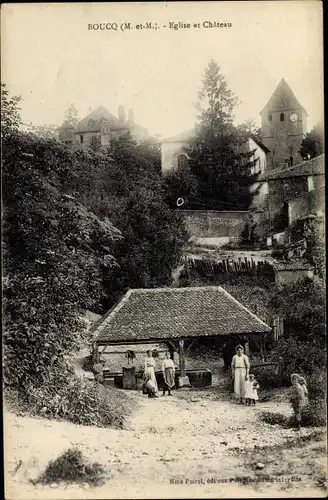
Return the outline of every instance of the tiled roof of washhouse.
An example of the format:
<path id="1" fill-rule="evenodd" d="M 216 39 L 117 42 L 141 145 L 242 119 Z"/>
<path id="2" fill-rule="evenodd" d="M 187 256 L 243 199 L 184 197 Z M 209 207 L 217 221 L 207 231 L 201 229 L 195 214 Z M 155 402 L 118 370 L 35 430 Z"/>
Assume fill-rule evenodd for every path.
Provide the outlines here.
<path id="1" fill-rule="evenodd" d="M 251 312 L 221 287 L 217 286 L 206 286 L 202 287 L 140 289 L 132 289 L 128 291 L 118 304 L 98 321 L 93 330 L 96 343 L 112 343 L 159 340 L 183 338 L 193 338 L 209 336 L 223 336 L 233 334 L 239 334 L 266 333 L 271 331 L 270 327 Z"/>

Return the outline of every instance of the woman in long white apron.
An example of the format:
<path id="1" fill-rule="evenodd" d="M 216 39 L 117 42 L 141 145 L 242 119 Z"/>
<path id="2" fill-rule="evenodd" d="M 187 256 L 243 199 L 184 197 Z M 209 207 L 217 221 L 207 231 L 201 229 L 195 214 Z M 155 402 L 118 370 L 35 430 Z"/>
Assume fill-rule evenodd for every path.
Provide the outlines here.
<path id="1" fill-rule="evenodd" d="M 245 383 L 248 379 L 250 365 L 249 361 L 248 356 L 244 354 L 244 349 L 242 345 L 238 345 L 236 349 L 236 355 L 234 355 L 231 363 L 232 377 L 234 381 L 234 394 L 240 404 L 244 401 L 246 389 Z"/>
<path id="2" fill-rule="evenodd" d="M 152 354 L 151 350 L 147 351 L 147 356 L 145 359 L 144 371 L 145 375 L 149 375 L 150 379 L 153 383 L 155 388 L 155 393 L 159 392 L 158 391 L 158 387 L 155 372 L 155 364 L 156 366 L 155 360 L 152 355 Z"/>

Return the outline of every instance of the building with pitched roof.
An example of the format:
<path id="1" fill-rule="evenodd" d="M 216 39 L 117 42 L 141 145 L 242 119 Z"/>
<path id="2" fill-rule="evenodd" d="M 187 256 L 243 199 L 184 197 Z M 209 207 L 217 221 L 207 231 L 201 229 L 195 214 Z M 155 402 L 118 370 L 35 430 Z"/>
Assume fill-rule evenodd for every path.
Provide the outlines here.
<path id="1" fill-rule="evenodd" d="M 270 151 L 268 155 L 267 162 L 268 170 L 274 170 L 282 165 L 289 166 L 302 162 L 302 158 L 299 152 L 302 141 L 307 131 L 307 113 L 294 94 L 284 79 L 282 79 L 265 106 L 260 113 L 261 117 L 261 126 L 262 140 L 265 145 Z"/>
<path id="2" fill-rule="evenodd" d="M 243 341 L 247 343 L 252 336 L 262 336 L 271 332 L 271 328 L 220 286 L 204 286 L 200 287 L 140 289 L 130 289 L 121 300 L 98 321 L 91 330 L 94 336 L 93 349 L 94 362 L 99 362 L 99 351 L 110 345 L 129 345 L 153 343 L 163 343 L 168 345 L 169 349 L 178 351 L 181 377 L 185 376 L 185 350 L 191 342 L 200 337 L 222 337 L 222 341 L 233 340 L 237 343 Z"/>
<path id="3" fill-rule="evenodd" d="M 289 225 L 296 220 L 309 214 L 315 214 L 323 210 L 324 204 L 325 171 L 324 164 L 324 154 L 310 160 L 291 166 L 279 168 L 261 175 L 259 180 L 267 185 L 268 199 L 268 209 L 271 226 L 274 226 L 275 217 L 285 211 L 286 221 Z"/>
<path id="4" fill-rule="evenodd" d="M 69 145 L 73 145 L 83 147 L 87 147 L 91 145 L 92 141 L 96 141 L 102 146 L 108 146 L 112 138 L 119 137 L 129 132 L 135 141 L 140 142 L 149 138 L 147 129 L 135 123 L 133 111 L 129 110 L 127 120 L 123 106 L 119 106 L 118 117 L 115 116 L 103 106 L 99 106 L 80 121 L 79 121 L 75 127 L 66 122 L 59 128 L 59 140 Z"/>

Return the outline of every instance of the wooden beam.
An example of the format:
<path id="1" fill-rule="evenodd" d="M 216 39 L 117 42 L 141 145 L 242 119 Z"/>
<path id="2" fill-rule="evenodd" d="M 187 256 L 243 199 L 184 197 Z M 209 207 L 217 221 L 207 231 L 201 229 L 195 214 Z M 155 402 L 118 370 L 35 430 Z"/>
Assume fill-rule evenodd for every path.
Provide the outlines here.
<path id="1" fill-rule="evenodd" d="M 196 343 L 198 339 L 197 338 L 191 341 L 191 342 L 185 350 L 185 355 L 195 343 L 195 341 Z"/>
<path id="2" fill-rule="evenodd" d="M 180 377 L 185 377 L 186 373 L 185 366 L 185 359 L 184 344 L 184 340 L 180 339 L 179 342 L 179 363 L 180 373 Z"/>
<path id="3" fill-rule="evenodd" d="M 247 336 L 244 337 L 245 349 L 245 353 L 248 357 L 250 356 L 249 341 L 249 337 Z"/>
<path id="4" fill-rule="evenodd" d="M 170 339 L 169 341 L 168 339 L 167 344 L 170 345 L 173 350 L 173 351 L 177 351 L 178 349 L 178 348 L 177 344 L 174 344 Z"/>
<path id="5" fill-rule="evenodd" d="M 105 345 L 101 351 L 100 350 L 100 355 L 103 354 L 108 346 L 109 345 Z"/>

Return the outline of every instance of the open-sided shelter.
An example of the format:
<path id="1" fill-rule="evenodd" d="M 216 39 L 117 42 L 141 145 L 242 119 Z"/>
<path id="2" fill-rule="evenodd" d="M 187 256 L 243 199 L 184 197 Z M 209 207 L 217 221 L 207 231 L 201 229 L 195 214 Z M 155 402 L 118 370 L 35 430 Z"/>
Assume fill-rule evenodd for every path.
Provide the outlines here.
<path id="1" fill-rule="evenodd" d="M 239 302 L 220 286 L 204 286 L 202 287 L 141 289 L 130 289 L 117 304 L 104 315 L 92 328 L 94 334 L 93 351 L 93 358 L 95 363 L 99 361 L 99 351 L 110 345 L 120 345 L 158 343 L 166 343 L 171 353 L 176 350 L 179 355 L 180 375 L 185 377 L 185 354 L 195 340 L 204 337 L 214 337 L 221 336 L 227 339 L 232 337 L 243 338 L 247 349 L 251 335 L 262 336 L 270 332 L 271 328 Z"/>

